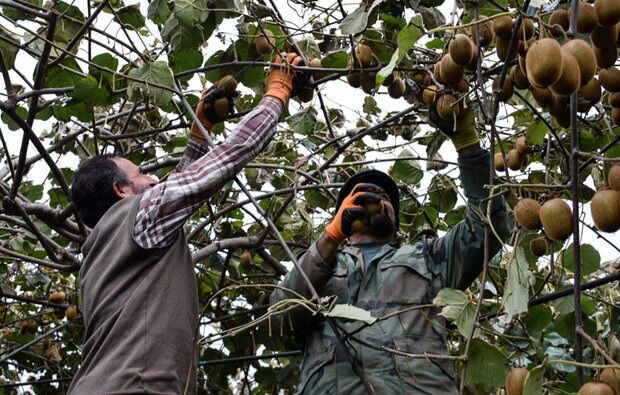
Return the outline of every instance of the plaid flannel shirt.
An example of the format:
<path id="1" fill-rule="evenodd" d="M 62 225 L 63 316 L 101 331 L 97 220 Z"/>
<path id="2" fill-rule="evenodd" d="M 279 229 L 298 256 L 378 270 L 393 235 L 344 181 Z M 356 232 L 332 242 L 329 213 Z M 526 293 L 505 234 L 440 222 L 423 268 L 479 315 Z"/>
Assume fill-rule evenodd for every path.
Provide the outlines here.
<path id="1" fill-rule="evenodd" d="M 274 135 L 283 106 L 280 100 L 266 96 L 257 107 L 243 118 L 223 143 L 210 149 L 197 139 L 190 137 L 187 146 L 175 172 L 169 176 L 167 180 L 156 185 L 143 193 L 136 217 L 133 236 L 137 243 L 144 248 L 163 247 L 173 240 L 177 232 L 191 215 L 227 182 L 231 180 L 238 172 L 262 151 Z"/>

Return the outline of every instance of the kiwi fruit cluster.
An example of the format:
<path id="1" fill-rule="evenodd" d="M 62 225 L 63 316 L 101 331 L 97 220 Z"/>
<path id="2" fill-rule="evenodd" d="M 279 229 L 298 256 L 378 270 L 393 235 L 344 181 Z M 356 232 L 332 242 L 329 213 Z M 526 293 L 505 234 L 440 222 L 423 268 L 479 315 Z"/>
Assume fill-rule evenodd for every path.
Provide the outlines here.
<path id="1" fill-rule="evenodd" d="M 226 119 L 230 111 L 229 98 L 234 97 L 238 83 L 234 77 L 230 75 L 226 75 L 219 80 L 215 82 L 215 86 L 224 88 L 224 97 L 221 97 L 215 100 L 213 104 L 215 113 L 218 117 L 222 119 Z"/>
<path id="2" fill-rule="evenodd" d="M 507 152 L 506 157 L 500 152 L 497 152 L 494 157 L 494 166 L 497 171 L 501 172 L 505 171 L 505 165 L 506 163 L 511 170 L 519 170 L 525 166 L 526 166 L 529 161 L 529 156 L 528 154 L 532 152 L 533 146 L 527 143 L 525 136 L 521 135 L 515 141 L 514 148 Z"/>
<path id="3" fill-rule="evenodd" d="M 595 225 L 600 231 L 607 232 L 614 232 L 620 229 L 620 165 L 614 165 L 610 170 L 607 177 L 609 188 L 600 190 L 596 192 L 591 200 L 591 214 Z"/>
<path id="4" fill-rule="evenodd" d="M 349 55 L 348 62 L 349 72 L 347 76 L 347 80 L 350 86 L 357 88 L 361 87 L 364 92 L 368 94 L 372 93 L 376 87 L 376 72 L 370 71 L 356 70 L 373 67 L 377 65 L 371 48 L 367 45 L 363 44 L 359 44 L 355 51 L 355 57 Z M 398 99 L 402 97 L 406 89 L 405 81 L 394 71 L 383 81 L 382 85 L 386 87 L 390 97 Z"/>
<path id="5" fill-rule="evenodd" d="M 536 231 L 542 228 L 546 236 L 553 240 L 562 241 L 566 240 L 572 233 L 572 211 L 569 205 L 563 200 L 559 198 L 554 198 L 547 201 L 541 205 L 535 200 L 530 198 L 524 198 L 519 201 L 514 209 L 515 218 L 519 225 L 528 230 L 532 231 Z"/>

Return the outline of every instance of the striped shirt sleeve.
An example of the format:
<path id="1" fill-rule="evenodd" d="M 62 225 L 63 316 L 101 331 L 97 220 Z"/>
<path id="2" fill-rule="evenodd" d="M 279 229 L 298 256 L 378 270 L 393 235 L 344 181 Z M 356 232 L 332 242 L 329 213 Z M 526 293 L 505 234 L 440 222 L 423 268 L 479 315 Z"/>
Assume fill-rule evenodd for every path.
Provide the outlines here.
<path id="1" fill-rule="evenodd" d="M 133 236 L 137 244 L 145 248 L 163 247 L 172 241 L 186 220 L 206 201 L 264 149 L 275 133 L 276 128 L 283 106 L 280 100 L 266 96 L 256 108 L 245 116 L 222 144 L 209 149 L 195 140 L 189 140 L 187 149 L 176 170 L 168 179 L 145 191 L 142 196 L 136 218 Z"/>

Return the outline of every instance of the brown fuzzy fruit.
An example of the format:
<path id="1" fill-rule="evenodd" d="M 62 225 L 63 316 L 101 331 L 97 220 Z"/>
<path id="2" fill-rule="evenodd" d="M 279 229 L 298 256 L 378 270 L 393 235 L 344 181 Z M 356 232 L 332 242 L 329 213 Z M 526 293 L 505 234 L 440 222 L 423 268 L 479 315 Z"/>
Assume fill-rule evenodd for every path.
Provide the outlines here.
<path id="1" fill-rule="evenodd" d="M 306 88 L 302 88 L 297 92 L 296 96 L 300 102 L 306 103 L 311 101 L 313 97 L 314 93 L 314 89 L 312 88 L 304 87 Z"/>
<path id="2" fill-rule="evenodd" d="M 49 301 L 53 303 L 60 303 L 64 302 L 66 296 L 64 291 L 55 291 L 51 293 L 49 297 Z"/>
<path id="3" fill-rule="evenodd" d="M 620 20 L 620 2 L 616 0 L 595 0 L 594 7 L 598 16 L 598 20 L 599 24 L 606 26 L 616 25 Z"/>
<path id="4" fill-rule="evenodd" d="M 383 80 L 382 85 L 383 86 L 389 87 L 397 76 L 396 73 L 392 72 Z"/>
<path id="5" fill-rule="evenodd" d="M 532 150 L 533 146 L 528 144 L 527 145 L 526 137 L 524 136 L 519 136 L 516 140 L 515 145 L 516 149 L 522 154 L 529 154 Z"/>
<path id="6" fill-rule="evenodd" d="M 497 152 L 494 156 L 494 166 L 495 170 L 501 172 L 505 171 L 505 164 L 504 157 L 501 152 Z"/>
<path id="7" fill-rule="evenodd" d="M 491 25 L 491 22 L 487 21 L 487 22 L 480 23 L 478 24 L 480 32 L 481 39 L 480 44 L 484 47 L 488 45 L 492 42 L 494 35 Z M 470 35 L 474 44 L 478 43 L 477 42 L 476 29 L 476 25 L 474 25 L 469 27 Z M 481 16 L 479 20 L 486 20 L 489 18 L 485 16 Z"/>
<path id="8" fill-rule="evenodd" d="M 317 58 L 313 58 L 308 62 L 308 66 L 314 68 L 322 68 L 322 66 L 321 59 Z M 323 77 L 323 73 L 319 71 L 313 71 L 312 74 L 314 80 L 317 80 Z"/>
<path id="9" fill-rule="evenodd" d="M 511 77 L 515 88 L 523 90 L 523 89 L 527 89 L 531 86 L 527 77 L 523 72 L 520 67 L 521 66 L 515 65 L 511 71 Z"/>
<path id="10" fill-rule="evenodd" d="M 457 99 L 452 95 L 448 94 L 444 94 L 438 99 L 437 104 L 437 110 L 438 114 L 442 119 L 447 121 L 454 120 L 455 117 L 458 118 L 460 110 L 459 104 L 455 104 Z"/>
<path id="11" fill-rule="evenodd" d="M 598 382 L 590 382 L 583 385 L 578 391 L 578 395 L 614 395 L 613 391 L 607 384 Z"/>
<path id="12" fill-rule="evenodd" d="M 347 75 L 347 80 L 348 84 L 354 88 L 359 88 L 361 84 L 361 73 L 357 71 L 350 71 Z"/>
<path id="13" fill-rule="evenodd" d="M 226 75 L 216 82 L 215 85 L 219 87 L 223 87 L 224 89 L 224 95 L 228 97 L 230 97 L 234 95 L 237 88 L 238 83 L 236 79 L 231 75 Z"/>
<path id="14" fill-rule="evenodd" d="M 499 88 L 500 78 L 498 75 L 493 82 L 492 87 L 494 93 L 499 91 L 499 99 L 502 101 L 507 102 L 512 96 L 514 92 L 514 87 L 511 78 L 507 77 L 504 79 L 504 83 L 501 89 Z"/>
<path id="15" fill-rule="evenodd" d="M 496 50 L 498 58 L 503 61 L 509 61 L 513 59 L 517 56 L 519 48 L 519 41 L 517 40 L 513 41 L 513 46 L 509 48 L 510 38 L 498 38 L 496 42 Z"/>
<path id="16" fill-rule="evenodd" d="M 568 11 L 565 9 L 557 9 L 550 15 L 549 23 L 551 26 L 558 25 L 566 32 L 568 32 L 570 24 Z M 558 29 L 552 31 L 554 35 L 559 36 L 563 35 Z"/>
<path id="17" fill-rule="evenodd" d="M 580 93 L 582 97 L 590 103 L 591 106 L 599 102 L 601 98 L 601 87 L 600 83 L 597 78 L 592 78 L 588 83 L 580 88 Z"/>
<path id="18" fill-rule="evenodd" d="M 453 61 L 451 56 L 448 52 L 442 59 L 441 62 L 440 71 L 441 77 L 445 82 L 445 83 L 450 85 L 458 83 L 462 79 L 464 75 L 464 68 Z"/>
<path id="19" fill-rule="evenodd" d="M 538 257 L 540 257 L 547 254 L 548 247 L 546 239 L 543 235 L 539 237 L 535 238 L 530 241 L 530 250 L 532 254 Z"/>
<path id="20" fill-rule="evenodd" d="M 396 77 L 389 86 L 388 89 L 388 93 L 390 97 L 395 98 L 401 98 L 405 91 L 405 85 L 404 81 L 400 78 Z"/>
<path id="21" fill-rule="evenodd" d="M 425 87 L 429 85 L 431 80 L 429 75 L 428 74 L 421 72 L 416 72 L 418 73 L 414 73 L 412 78 L 416 83 L 417 84 Z M 427 80 L 428 77 L 429 84 L 424 84 Z"/>
<path id="22" fill-rule="evenodd" d="M 514 368 L 509 371 L 506 378 L 506 395 L 522 395 L 523 393 L 525 381 L 529 371 L 525 368 L 520 367 L 518 368 Z"/>
<path id="23" fill-rule="evenodd" d="M 577 14 L 577 32 L 582 33 L 589 33 L 593 31 L 598 24 L 598 16 L 596 11 L 594 7 L 586 1 L 581 0 L 579 4 L 579 8 Z M 569 11 L 569 19 L 571 13 L 573 13 Z"/>
<path id="24" fill-rule="evenodd" d="M 602 382 L 606 384 L 614 391 L 614 395 L 620 395 L 620 369 L 607 368 L 602 370 L 599 379 Z"/>
<path id="25" fill-rule="evenodd" d="M 65 313 L 65 317 L 70 321 L 74 321 L 77 316 L 78 311 L 76 306 L 70 306 L 66 308 Z"/>
<path id="26" fill-rule="evenodd" d="M 371 65 L 372 61 L 372 51 L 370 47 L 364 44 L 359 44 L 356 50 L 356 56 L 362 67 L 368 67 Z"/>
<path id="27" fill-rule="evenodd" d="M 620 192 L 620 165 L 615 164 L 611 167 L 608 174 L 607 178 L 608 184 L 610 188 L 619 192 Z"/>
<path id="28" fill-rule="evenodd" d="M 528 230 L 537 230 L 541 228 L 542 224 L 539 215 L 539 213 L 541 206 L 536 200 L 529 198 L 524 198 L 519 201 L 516 206 L 514 212 L 515 218 L 518 223 L 523 227 Z"/>
<path id="29" fill-rule="evenodd" d="M 422 96 L 422 99 L 424 103 L 430 106 L 436 104 L 439 93 L 438 87 L 435 85 L 431 85 L 424 89 Z"/>
<path id="30" fill-rule="evenodd" d="M 228 115 L 230 110 L 228 98 L 224 97 L 219 97 L 221 98 L 216 99 L 213 104 L 216 115 L 221 119 L 226 119 Z"/>
<path id="31" fill-rule="evenodd" d="M 245 251 L 240 257 L 240 263 L 244 265 L 250 265 L 252 262 L 252 253 L 249 251 Z"/>
<path id="32" fill-rule="evenodd" d="M 522 23 L 517 33 L 517 38 L 520 40 L 528 40 L 533 37 L 536 31 L 535 26 L 532 20 L 527 18 L 522 20 Z"/>
<path id="33" fill-rule="evenodd" d="M 539 213 L 542 224 L 546 234 L 550 238 L 559 241 L 563 241 L 571 235 L 573 230 L 572 225 L 572 211 L 569 205 L 563 200 L 559 198 L 555 198 L 546 202 L 542 205 Z"/>
<path id="34" fill-rule="evenodd" d="M 567 51 L 562 49 L 562 72 L 560 78 L 555 83 L 550 86 L 551 91 L 556 94 L 566 96 L 571 94 L 577 90 L 581 84 L 581 76 L 578 61 Z"/>
<path id="35" fill-rule="evenodd" d="M 363 91 L 368 94 L 372 93 L 376 85 L 376 73 L 374 72 L 364 72 L 361 76 L 361 86 Z"/>
<path id="36" fill-rule="evenodd" d="M 466 78 L 464 78 L 455 85 L 454 87 L 458 92 L 465 93 L 469 92 L 470 88 L 469 83 Z"/>
<path id="37" fill-rule="evenodd" d="M 618 56 L 618 51 L 616 47 L 612 46 L 611 47 L 603 48 L 594 47 L 593 49 L 597 62 L 597 66 L 603 69 L 611 67 L 614 65 Z"/>
<path id="38" fill-rule="evenodd" d="M 612 107 L 616 108 L 620 108 L 620 92 L 613 92 L 608 95 L 608 104 Z"/>
<path id="39" fill-rule="evenodd" d="M 569 41 L 562 46 L 562 50 L 572 55 L 576 60 L 579 66 L 581 81 L 580 85 L 586 84 L 594 77 L 597 67 L 597 61 L 591 46 L 586 41 L 579 39 L 574 39 Z"/>
<path id="40" fill-rule="evenodd" d="M 441 60 L 436 63 L 435 64 L 433 70 L 433 74 L 436 80 L 441 84 L 445 84 L 446 82 L 443 78 L 441 72 Z"/>
<path id="41" fill-rule="evenodd" d="M 366 227 L 366 224 L 364 220 L 360 219 L 356 219 L 352 222 L 351 227 L 352 233 L 359 233 L 363 231 Z"/>
<path id="42" fill-rule="evenodd" d="M 472 43 L 468 36 L 464 34 L 458 34 L 450 41 L 449 48 L 449 52 L 453 61 L 458 65 L 463 66 L 467 65 L 472 59 L 474 55 Z"/>
<path id="43" fill-rule="evenodd" d="M 601 190 L 595 193 L 591 201 L 591 212 L 594 223 L 598 229 L 604 232 L 614 232 L 620 228 L 620 192 L 613 190 Z"/>
<path id="44" fill-rule="evenodd" d="M 557 60 L 562 59 L 562 53 L 560 45 L 556 40 L 545 38 L 535 42 L 528 51 L 526 58 L 526 68 L 529 81 L 534 85 L 541 87 L 546 87 L 553 84 L 560 78 L 563 64 Z"/>
<path id="45" fill-rule="evenodd" d="M 615 24 L 610 26 L 606 26 L 598 25 L 590 34 L 591 40 L 593 45 L 600 48 L 604 48 L 612 46 L 615 46 L 618 34 L 618 28 Z"/>
<path id="46" fill-rule="evenodd" d="M 599 79 L 600 83 L 604 88 L 610 92 L 620 92 L 620 69 L 615 67 L 609 68 L 600 70 L 599 75 Z"/>
<path id="47" fill-rule="evenodd" d="M 553 100 L 553 93 L 547 88 L 538 88 L 534 86 L 531 86 L 532 95 L 536 101 L 541 107 L 545 107 L 549 105 Z"/>
<path id="48" fill-rule="evenodd" d="M 365 211 L 370 215 L 374 215 L 378 214 L 382 212 L 384 208 L 382 203 L 380 202 L 378 203 L 369 203 L 364 206 Z"/>
<path id="49" fill-rule="evenodd" d="M 510 38 L 513 26 L 513 19 L 509 16 L 506 15 L 493 19 L 492 24 L 492 29 L 495 35 L 495 36 L 503 38 Z"/>
<path id="50" fill-rule="evenodd" d="M 466 70 L 471 72 L 475 72 L 477 68 L 478 58 L 478 49 L 476 45 L 472 42 L 472 54 L 473 52 L 472 60 L 465 67 Z M 482 53 L 482 56 L 484 56 L 484 53 Z"/>
<path id="51" fill-rule="evenodd" d="M 507 154 L 507 159 L 508 167 L 512 170 L 518 170 L 522 168 L 520 167 L 523 167 L 527 161 L 524 155 L 520 154 L 516 149 L 511 149 Z"/>
<path id="52" fill-rule="evenodd" d="M 611 121 L 613 125 L 620 125 L 620 108 L 612 108 L 611 113 Z"/>
<path id="53" fill-rule="evenodd" d="M 259 31 L 260 35 L 255 38 L 255 45 L 256 49 L 259 54 L 264 55 L 272 51 L 275 45 L 275 38 L 273 32 L 267 29 L 263 29 L 264 32 Z"/>

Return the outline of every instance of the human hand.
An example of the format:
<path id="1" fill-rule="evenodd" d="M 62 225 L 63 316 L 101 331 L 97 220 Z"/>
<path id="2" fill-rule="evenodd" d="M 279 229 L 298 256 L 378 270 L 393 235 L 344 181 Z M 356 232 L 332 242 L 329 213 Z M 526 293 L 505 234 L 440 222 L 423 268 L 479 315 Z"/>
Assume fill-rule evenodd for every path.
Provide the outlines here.
<path id="1" fill-rule="evenodd" d="M 205 129 L 210 132 L 215 124 L 224 121 L 229 115 L 234 114 L 234 102 L 233 98 L 237 95 L 235 91 L 231 96 L 226 96 L 226 92 L 225 87 L 219 87 L 217 83 L 203 92 L 201 99 L 196 108 L 196 116 Z M 196 137 L 205 140 L 203 135 L 194 121 L 191 128 L 191 134 Z"/>
<path id="2" fill-rule="evenodd" d="M 429 109 L 429 121 L 438 129 L 451 140 L 457 151 L 460 151 L 465 148 L 477 144 L 479 141 L 479 135 L 475 125 L 475 116 L 471 107 L 465 108 L 463 116 L 456 120 L 456 126 L 453 120 L 445 120 L 440 117 L 435 108 L 431 106 Z"/>
<path id="3" fill-rule="evenodd" d="M 381 212 L 383 209 L 382 199 L 381 195 L 385 193 L 383 189 L 374 184 L 366 183 L 362 183 L 356 185 L 351 192 L 343 201 L 332 221 L 326 228 L 326 232 L 329 237 L 340 244 L 348 237 L 355 233 L 361 232 L 368 224 L 371 215 Z"/>
<path id="4" fill-rule="evenodd" d="M 292 93 L 294 85 L 293 80 L 296 73 L 292 68 L 291 70 L 290 65 L 297 65 L 302 62 L 302 58 L 295 53 L 284 53 L 277 56 L 274 61 L 278 66 L 271 67 L 270 78 L 267 91 L 265 95 L 275 97 L 282 101 L 283 104 L 286 104 Z"/>

